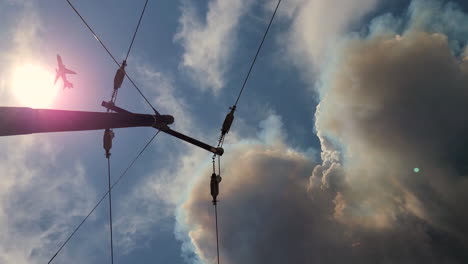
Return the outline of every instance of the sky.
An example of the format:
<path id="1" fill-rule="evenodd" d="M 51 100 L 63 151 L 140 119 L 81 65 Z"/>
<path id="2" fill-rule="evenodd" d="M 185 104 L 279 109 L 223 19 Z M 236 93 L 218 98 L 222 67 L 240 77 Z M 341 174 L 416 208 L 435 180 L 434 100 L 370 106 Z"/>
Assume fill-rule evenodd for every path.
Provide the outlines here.
<path id="1" fill-rule="evenodd" d="M 467 1 L 417 0 L 284 0 L 281 4 L 237 108 L 233 127 L 225 139 L 218 209 L 220 256 L 221 263 L 468 263 L 468 216 L 464 204 L 468 197 L 467 107 L 468 91 L 468 5 Z M 159 112 L 175 116 L 172 128 L 213 145 L 217 142 L 222 122 L 236 98 L 277 2 L 264 0 L 155 1 L 150 0 L 127 62 L 127 72 Z M 1 137 L 0 168 L 0 264 L 46 263 L 107 189 L 107 163 L 102 145 L 103 131 L 83 131 Z M 114 259 L 116 263 L 216 263 L 215 217 L 209 189 L 212 155 L 206 151 L 161 133 L 112 192 Z M 100 103 L 110 98 L 117 66 L 65 1 L 0 0 L 0 106 L 40 108 L 105 112 Z M 71 1 L 119 62 L 124 59 L 145 1 Z M 51 263 L 110 263 L 108 201 L 102 203 Z M 110 158 L 112 179 L 116 180 L 156 131 L 151 128 L 116 129 Z M 126 79 L 117 98 L 117 106 L 137 113 L 151 113 L 151 109 Z M 79 74 L 67 76 L 75 88 L 63 90 L 61 80 L 53 84 L 58 53 L 65 65 Z"/>

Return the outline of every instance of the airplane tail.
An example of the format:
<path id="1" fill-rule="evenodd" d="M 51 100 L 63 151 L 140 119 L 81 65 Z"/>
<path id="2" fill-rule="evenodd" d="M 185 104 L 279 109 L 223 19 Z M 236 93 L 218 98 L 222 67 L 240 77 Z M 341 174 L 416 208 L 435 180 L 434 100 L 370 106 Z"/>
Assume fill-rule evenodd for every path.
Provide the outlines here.
<path id="1" fill-rule="evenodd" d="M 73 84 L 71 82 L 65 81 L 64 80 L 64 84 L 63 89 L 67 88 L 71 89 L 69 88 L 73 88 Z"/>

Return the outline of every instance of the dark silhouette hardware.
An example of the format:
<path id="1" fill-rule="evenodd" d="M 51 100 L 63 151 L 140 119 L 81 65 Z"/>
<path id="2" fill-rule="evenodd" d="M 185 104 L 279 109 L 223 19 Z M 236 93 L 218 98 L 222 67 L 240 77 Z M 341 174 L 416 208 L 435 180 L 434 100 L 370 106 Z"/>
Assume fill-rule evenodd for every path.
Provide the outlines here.
<path id="1" fill-rule="evenodd" d="M 26 107 L 0 107 L 0 136 L 19 135 L 25 134 L 55 132 L 94 130 L 98 130 L 112 128 L 139 127 L 152 127 L 160 130 L 163 132 L 218 155 L 222 155 L 225 151 L 220 147 L 214 147 L 172 129 L 168 126 L 174 122 L 173 116 L 169 115 L 161 115 L 139 114 L 133 113 L 103 101 L 103 106 L 117 112 L 115 113 L 75 111 L 43 109 L 34 109 Z"/>

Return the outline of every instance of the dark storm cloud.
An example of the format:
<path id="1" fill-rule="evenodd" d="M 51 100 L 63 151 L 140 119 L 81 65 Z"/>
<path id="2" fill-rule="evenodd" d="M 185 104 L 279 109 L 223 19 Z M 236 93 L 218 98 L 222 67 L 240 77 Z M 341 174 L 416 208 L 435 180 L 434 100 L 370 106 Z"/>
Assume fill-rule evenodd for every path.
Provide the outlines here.
<path id="1" fill-rule="evenodd" d="M 328 136 L 338 141 L 343 148 L 345 177 L 351 186 L 375 184 L 374 189 L 385 186 L 382 190 L 377 190 L 382 194 L 388 194 L 391 201 L 395 195 L 412 195 L 418 205 L 413 210 L 427 220 L 467 238 L 468 230 L 465 224 L 468 215 L 459 214 L 457 208 L 458 200 L 467 198 L 464 192 L 468 186 L 466 166 L 468 161 L 466 147 L 468 142 L 465 136 L 468 131 L 467 105 L 468 93 L 468 63 L 453 56 L 449 48 L 447 38 L 441 34 L 416 32 L 393 38 L 379 37 L 363 40 L 351 40 L 343 52 L 342 61 L 335 71 L 334 79 L 327 82 L 325 99 L 321 102 L 317 115 L 317 128 Z M 392 202 L 378 198 L 375 207 L 382 208 L 381 202 Z M 420 175 L 412 172 L 413 167 L 422 167 Z M 323 181 L 327 182 L 325 177 L 318 176 Z"/>
<path id="2" fill-rule="evenodd" d="M 298 153 L 291 152 L 277 147 L 266 147 L 258 144 L 239 147 L 231 157 L 240 157 L 235 161 L 229 162 L 223 180 L 230 183 L 222 185 L 222 199 L 220 203 L 220 224 L 222 263 L 302 263 L 320 259 L 311 250 L 320 248 L 323 252 L 320 257 L 332 256 L 337 244 L 344 246 L 345 241 L 341 241 L 338 223 L 327 217 L 332 213 L 331 209 L 333 204 L 331 200 L 326 201 L 329 205 L 317 206 L 322 200 L 311 201 L 307 193 L 307 177 L 314 166 Z M 194 220 L 197 224 L 191 227 L 190 237 L 197 248 L 200 255 L 211 263 L 215 258 L 216 249 L 215 244 L 213 209 L 209 201 L 206 182 L 202 182 L 185 206 L 187 217 Z M 336 232 L 330 231 L 331 225 L 336 225 Z M 332 241 L 334 236 L 336 240 Z"/>
<path id="3" fill-rule="evenodd" d="M 368 37 L 349 37 L 340 44 L 322 77 L 320 90 L 321 100 L 316 113 L 316 127 L 322 149 L 322 164 L 315 164 L 303 155 L 287 147 L 277 139 L 275 144 L 252 141 L 240 144 L 230 151 L 224 162 L 224 179 L 221 184 L 220 224 L 222 263 L 466 263 L 468 259 L 468 214 L 463 203 L 468 197 L 468 114 L 468 63 L 454 47 L 454 42 L 463 49 L 467 39 L 455 29 L 467 18 L 452 5 L 442 5 L 435 1 L 414 1 L 410 9 L 407 29 L 401 34 L 393 33 L 390 24 L 378 24 L 383 20 L 375 20 Z M 208 176 L 196 186 L 183 207 L 185 224 L 191 241 L 202 260 L 214 264 L 216 250 L 213 211 L 209 203 Z M 441 10 L 443 19 L 433 18 L 430 14 L 437 14 L 434 9 Z M 278 130 L 278 125 L 274 123 L 264 127 L 271 130 Z M 285 133 L 277 133 L 281 139 Z"/>
<path id="4" fill-rule="evenodd" d="M 452 21 L 435 18 L 439 26 L 433 27 L 434 23 L 424 23 L 420 13 L 429 14 L 435 10 L 419 10 L 414 7 L 422 8 L 421 1 L 412 3 L 410 26 L 402 35 L 375 32 L 366 39 L 354 38 L 346 41 L 323 80 L 322 99 L 317 111 L 317 128 L 323 142 L 331 142 L 330 147 L 324 149 L 324 154 L 339 152 L 335 162 L 343 166 L 325 174 L 315 171 L 311 179 L 311 187 L 321 187 L 339 184 L 339 218 L 345 224 L 357 225 L 363 228 L 393 228 L 392 235 L 413 226 L 407 231 L 420 230 L 420 238 L 429 250 L 432 260 L 437 259 L 436 264 L 449 259 L 461 261 L 468 256 L 459 253 L 468 248 L 468 215 L 462 211 L 460 201 L 468 198 L 464 191 L 468 188 L 467 171 L 467 140 L 465 136 L 468 131 L 467 105 L 468 93 L 468 62 L 457 56 L 451 47 L 454 40 L 436 29 L 456 32 L 449 27 L 456 27 L 458 23 L 447 23 L 467 19 L 459 16 Z M 406 261 L 423 261 L 415 254 Z M 444 10 L 453 14 L 455 10 L 451 8 L 440 6 Z M 404 242 L 413 232 L 402 232 L 409 235 L 400 237 Z M 422 168 L 419 173 L 412 172 L 415 167 Z M 379 241 L 387 241 L 384 236 L 378 237 Z M 386 253 L 403 254 L 398 251 L 390 251 Z M 463 34 L 458 43 L 464 43 Z M 431 2 L 430 7 L 439 6 Z M 442 13 L 441 17 L 447 17 L 447 13 Z M 330 161 L 324 158 L 324 165 Z M 392 259 L 399 262 L 403 259 Z"/>

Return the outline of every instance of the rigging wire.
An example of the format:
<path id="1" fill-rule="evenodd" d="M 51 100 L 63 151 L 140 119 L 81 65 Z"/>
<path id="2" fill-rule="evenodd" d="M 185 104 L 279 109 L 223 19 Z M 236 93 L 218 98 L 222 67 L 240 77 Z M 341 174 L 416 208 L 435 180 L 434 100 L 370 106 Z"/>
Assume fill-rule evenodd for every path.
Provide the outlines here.
<path id="1" fill-rule="evenodd" d="M 222 126 L 221 130 L 221 134 L 218 140 L 217 147 L 222 147 L 224 143 L 225 136 L 229 131 L 232 124 L 234 120 L 234 113 L 236 110 L 237 105 L 242 94 L 249 77 L 254 66 L 260 51 L 263 45 L 265 40 L 273 21 L 282 0 L 278 0 L 278 2 L 272 15 L 267 28 L 266 29 L 260 44 L 257 50 L 253 60 L 248 71 L 238 95 L 234 105 L 230 109 L 231 111 L 227 114 Z M 214 160 L 217 154 L 213 154 L 213 171 L 215 174 L 215 165 Z M 218 159 L 219 162 L 219 156 Z"/>
<path id="2" fill-rule="evenodd" d="M 160 130 L 158 130 L 156 134 L 149 140 L 139 153 L 133 160 L 130 164 L 118 178 L 110 187 L 110 190 L 107 191 L 90 211 L 87 215 L 74 230 L 70 235 L 59 248 L 57 251 L 51 258 L 48 262 L 48 264 L 50 264 L 61 251 L 64 247 L 81 227 L 91 215 L 107 196 L 109 193 L 120 181 L 127 173 L 129 170 L 143 153 L 154 139 L 160 132 Z"/>
<path id="3" fill-rule="evenodd" d="M 248 72 L 244 81 L 241 89 L 235 102 L 234 106 L 237 106 L 239 100 L 247 82 L 250 75 L 253 67 L 257 59 L 259 53 L 262 47 L 268 33 L 271 25 L 276 14 L 279 6 L 281 2 L 281 0 L 279 0 L 273 14 L 271 18 L 268 26 L 265 32 L 261 42 L 258 48 L 254 58 L 252 62 Z"/>
<path id="4" fill-rule="evenodd" d="M 216 232 L 216 236 L 217 252 L 217 263 L 219 264 L 220 262 L 219 246 L 218 235 L 218 219 L 217 214 L 218 216 L 217 211 L 217 206 L 215 203 L 214 207 L 215 211 L 215 218 Z"/>
<path id="5" fill-rule="evenodd" d="M 236 111 L 237 105 L 243 92 L 250 75 L 255 64 L 259 54 L 273 21 L 282 0 L 278 0 L 278 2 L 272 15 L 259 46 L 253 59 L 247 74 L 242 85 L 234 105 L 230 107 L 230 112 L 226 116 L 221 129 L 221 134 L 218 140 L 218 147 L 222 147 L 224 140 L 225 136 L 229 131 L 232 124 L 234 120 L 234 112 Z"/>
<path id="6" fill-rule="evenodd" d="M 128 49 L 125 60 L 123 61 L 127 61 L 129 55 L 131 50 L 137 33 L 147 6 L 149 0 L 146 0 L 142 11 L 134 33 L 132 39 L 132 40 Z M 135 83 L 126 72 L 125 75 L 132 84 L 137 90 L 143 98 L 157 115 L 161 114 L 153 107 L 153 106 L 147 98 L 147 97 L 143 95 L 143 94 Z"/>
<path id="7" fill-rule="evenodd" d="M 115 263 L 114 262 L 113 251 L 113 239 L 112 220 L 112 205 L 111 186 L 111 181 L 110 162 L 110 157 L 107 158 L 108 168 L 108 186 L 109 204 L 109 214 L 110 232 L 110 237 L 111 255 L 111 264 Z"/>
<path id="8" fill-rule="evenodd" d="M 116 64 L 119 68 L 121 65 L 115 58 L 106 46 L 81 15 L 79 12 L 70 1 L 71 0 L 66 0 L 67 2 L 74 11 L 80 18 L 93 35 L 94 37 L 101 45 Z M 144 99 L 156 114 L 159 114 L 151 103 L 136 84 L 130 77 L 126 72 L 125 75 L 130 81 L 134 87 L 138 92 Z M 132 42 L 133 44 L 133 39 Z"/>
<path id="9" fill-rule="evenodd" d="M 135 31 L 130 45 L 128 50 L 127 53 L 125 60 L 127 60 L 131 49 L 135 39 L 137 33 L 142 19 L 147 5 L 149 0 L 146 0 L 146 1 L 141 14 Z"/>
<path id="10" fill-rule="evenodd" d="M 279 0 L 266 30 L 245 78 L 234 105 L 231 107 L 231 111 L 228 115 L 226 119 L 230 118 L 231 120 L 227 123 L 223 124 L 222 133 L 218 141 L 218 147 L 223 145 L 225 136 L 229 130 L 234 117 L 234 112 L 242 94 L 256 61 L 270 28 L 279 7 L 281 0 Z M 50 263 L 86 220 L 99 205 L 103 200 L 107 194 L 111 195 L 110 191 L 120 180 L 152 141 L 160 131 L 158 131 L 133 161 L 130 165 L 111 187 L 110 182 L 110 164 L 108 159 L 109 179 L 109 189 L 108 191 L 79 225 L 55 254 L 48 263 Z M 81 19 L 95 37 L 119 67 L 121 66 L 103 43 L 72 4 L 69 0 L 66 0 L 75 12 Z M 125 62 L 128 57 L 141 22 L 144 13 L 148 2 L 148 0 L 146 1 L 138 23 L 126 56 Z M 215 196 L 213 196 L 213 203 L 215 207 L 216 232 L 217 248 L 217 259 L 219 264 L 219 249 L 218 234 L 217 211 L 217 201 Z M 215 155 L 213 158 L 213 177 L 216 176 L 216 189 L 219 191 L 218 185 L 221 180 L 220 173 L 220 157 L 218 156 L 218 173 L 217 177 L 215 171 Z M 156 114 L 159 114 L 149 101 L 144 95 L 132 79 L 125 73 L 126 76 Z M 112 246 L 112 221 L 110 216 L 111 228 L 111 248 Z M 112 257 L 112 263 L 113 261 L 113 255 Z"/>
<path id="11" fill-rule="evenodd" d="M 111 178 L 110 161 L 110 157 L 111 155 L 110 150 L 112 147 L 112 141 L 114 137 L 114 133 L 110 128 L 106 129 L 105 130 L 103 138 L 103 146 L 105 150 L 105 155 L 107 160 L 108 176 L 108 186 L 109 208 L 109 212 L 110 234 L 110 240 L 111 264 L 113 264 L 113 240 L 112 219 L 112 203 L 111 182 Z"/>
<path id="12" fill-rule="evenodd" d="M 217 254 L 217 263 L 219 264 L 220 262 L 219 246 L 218 231 L 218 218 L 217 207 L 217 203 L 214 204 L 215 211 L 215 215 L 216 231 L 216 236 Z M 218 154 L 218 174 L 219 178 L 221 174 L 221 168 L 220 157 Z"/>
<path id="13" fill-rule="evenodd" d="M 218 229 L 217 202 L 218 204 L 217 196 L 219 193 L 219 184 L 221 181 L 221 170 L 220 157 L 218 154 L 218 175 L 216 175 L 215 161 L 216 155 L 214 155 L 212 159 L 213 172 L 210 183 L 211 194 L 213 198 L 212 202 L 214 206 L 215 212 L 215 217 L 216 239 L 217 259 L 217 263 L 219 264 L 219 248 Z"/>
<path id="14" fill-rule="evenodd" d="M 141 91 L 135 83 L 126 72 L 125 74 L 128 79 L 137 90 L 143 98 L 156 114 L 156 115 L 160 115 L 159 113 L 153 106 L 147 98 Z"/>
<path id="15" fill-rule="evenodd" d="M 217 147 L 222 147 L 224 143 L 225 136 L 229 131 L 232 124 L 234 120 L 234 113 L 236 109 L 237 105 L 245 87 L 254 66 L 260 51 L 263 45 L 278 9 L 281 2 L 281 0 L 279 0 L 269 22 L 262 39 L 251 64 L 238 95 L 234 105 L 230 108 L 230 112 L 226 116 L 221 129 L 221 134 L 218 140 Z M 213 173 L 211 177 L 210 187 L 211 189 L 211 194 L 213 198 L 213 203 L 215 211 L 216 238 L 217 254 L 217 263 L 220 264 L 219 244 L 218 225 L 217 200 L 217 196 L 219 193 L 219 184 L 221 181 L 221 164 L 219 155 L 214 154 L 212 158 Z M 218 175 L 216 175 L 216 156 L 218 156 Z"/>
<path id="16" fill-rule="evenodd" d="M 112 145 L 112 139 L 114 135 L 111 129 L 106 129 L 104 136 L 104 147 L 106 150 L 106 156 L 108 164 L 108 184 L 109 206 L 109 220 L 110 242 L 111 264 L 114 264 L 113 235 L 112 209 L 112 199 L 111 184 L 110 161 L 110 155 L 109 151 Z M 127 64 L 127 60 L 134 42 L 137 33 L 142 19 L 148 2 L 148 0 L 146 0 L 136 28 L 134 33 L 129 47 L 126 56 L 116 74 L 114 78 L 114 87 L 110 102 L 114 105 L 117 99 L 118 91 L 122 84 L 125 76 L 128 76 L 125 70 Z M 132 80 L 132 83 L 134 86 L 148 103 L 157 115 L 158 113 L 151 104 L 141 92 Z M 106 141 L 106 134 L 109 134 L 107 142 Z M 111 111 L 108 107 L 107 112 Z"/>
<path id="17" fill-rule="evenodd" d="M 107 52 L 117 65 L 120 66 L 119 62 L 118 62 L 105 45 L 93 30 L 81 15 L 78 11 L 73 5 L 70 1 L 71 0 L 66 0 L 67 2 L 70 6 L 80 18 L 82 21 L 87 27 L 91 32 L 95 38 Z"/>

